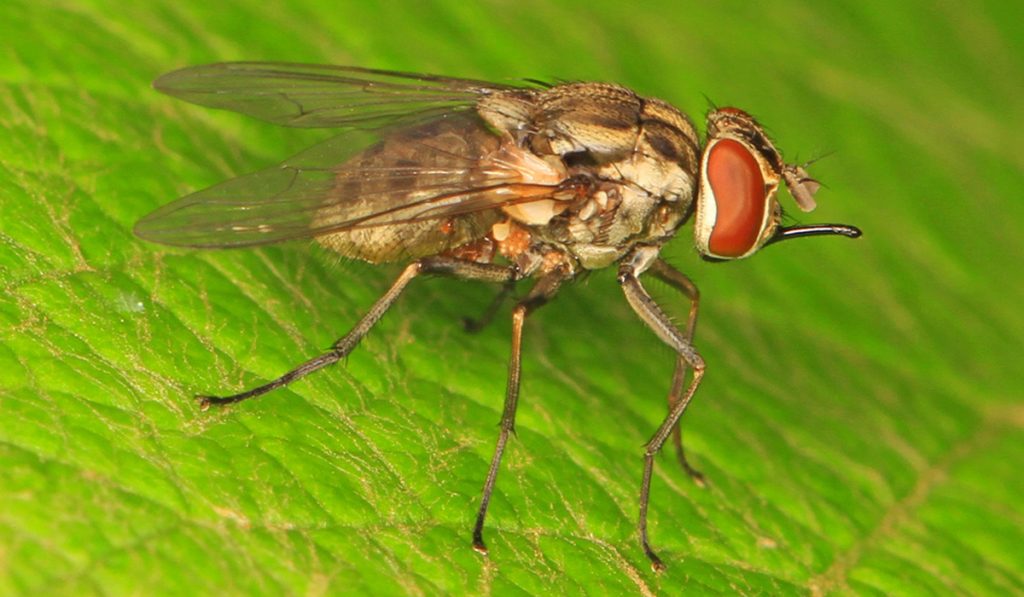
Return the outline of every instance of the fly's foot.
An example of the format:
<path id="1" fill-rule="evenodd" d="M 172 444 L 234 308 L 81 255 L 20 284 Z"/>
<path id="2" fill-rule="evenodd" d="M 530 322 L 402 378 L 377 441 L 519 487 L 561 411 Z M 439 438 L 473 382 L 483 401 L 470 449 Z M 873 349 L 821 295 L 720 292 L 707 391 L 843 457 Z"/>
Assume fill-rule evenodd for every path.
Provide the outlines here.
<path id="1" fill-rule="evenodd" d="M 198 404 L 201 411 L 208 411 L 212 404 L 219 406 L 229 404 L 237 401 L 234 396 L 228 397 L 223 397 L 207 395 L 195 395 L 194 397 Z"/>
<path id="2" fill-rule="evenodd" d="M 467 317 L 462 318 L 462 325 L 465 332 L 472 334 L 478 333 L 484 329 L 488 322 L 481 319 L 475 319 Z"/>
<path id="3" fill-rule="evenodd" d="M 661 560 L 648 545 L 644 544 L 643 546 L 645 553 L 650 561 L 652 570 L 657 573 L 663 572 L 666 568 L 665 564 Z"/>
<path id="4" fill-rule="evenodd" d="M 481 331 L 491 323 L 503 303 L 514 291 L 515 285 L 514 280 L 519 277 L 517 272 L 510 281 L 506 282 L 502 288 L 479 318 L 463 317 L 462 322 L 464 330 L 468 333 L 475 334 Z"/>
<path id="5" fill-rule="evenodd" d="M 705 488 L 707 485 L 706 476 L 698 470 L 694 468 L 687 462 L 684 459 L 681 463 L 684 470 L 695 484 L 696 485 L 701 488 Z"/>
<path id="6" fill-rule="evenodd" d="M 482 537 L 475 537 L 473 541 L 473 547 L 474 551 L 475 551 L 483 556 L 488 556 L 488 550 L 487 546 L 483 543 Z"/>
<path id="7" fill-rule="evenodd" d="M 698 487 L 705 488 L 707 484 L 704 474 L 690 464 L 686 456 L 686 453 L 682 445 L 681 439 L 677 434 L 674 438 L 677 459 L 681 467 Z"/>

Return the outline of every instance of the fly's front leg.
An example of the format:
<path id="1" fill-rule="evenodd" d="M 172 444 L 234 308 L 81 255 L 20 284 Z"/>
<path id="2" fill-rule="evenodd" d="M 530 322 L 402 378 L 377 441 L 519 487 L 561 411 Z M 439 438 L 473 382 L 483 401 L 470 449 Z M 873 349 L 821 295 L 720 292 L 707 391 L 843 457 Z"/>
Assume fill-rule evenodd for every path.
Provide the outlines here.
<path id="1" fill-rule="evenodd" d="M 689 299 L 690 305 L 685 334 L 686 341 L 692 345 L 698 313 L 699 301 L 699 291 L 695 284 L 684 274 L 659 257 L 650 267 L 650 273 L 677 290 Z M 688 462 L 682 441 L 681 421 L 673 427 L 672 438 L 678 460 L 683 469 L 697 485 L 703 487 L 705 483 L 704 475 Z M 681 400 L 685 385 L 686 374 L 689 368 L 685 359 L 679 355 L 674 372 L 671 389 L 668 396 L 669 411 L 676 406 Z"/>
<path id="2" fill-rule="evenodd" d="M 486 555 L 488 551 L 482 535 L 488 506 L 493 492 L 501 461 L 509 436 L 513 432 L 519 391 L 521 370 L 521 343 L 523 326 L 528 315 L 551 299 L 564 281 L 570 277 L 567 271 L 557 270 L 542 277 L 523 300 L 518 302 L 512 313 L 512 347 L 508 370 L 507 390 L 501 419 L 499 436 L 485 483 L 473 533 L 473 548 L 480 553 Z"/>
<path id="3" fill-rule="evenodd" d="M 647 515 L 654 458 L 678 422 L 693 396 L 704 374 L 705 368 L 704 361 L 691 345 L 684 331 L 679 330 L 651 297 L 639 280 L 639 276 L 657 261 L 659 247 L 638 247 L 624 259 L 619 269 L 618 280 L 630 305 L 644 323 L 664 342 L 675 350 L 685 365 L 693 369 L 693 379 L 675 404 L 671 406 L 669 412 L 657 430 L 645 446 L 644 465 L 640 497 L 640 507 L 638 529 L 641 545 L 655 570 L 662 570 L 665 566 L 649 545 L 647 533 Z"/>
<path id="4" fill-rule="evenodd" d="M 418 260 L 408 265 L 388 290 L 377 301 L 349 333 L 335 342 L 330 350 L 303 363 L 294 369 L 268 383 L 237 394 L 222 397 L 201 395 L 196 397 L 202 409 L 206 409 L 212 404 L 222 405 L 237 402 L 258 396 L 302 378 L 318 370 L 335 363 L 349 354 L 389 309 L 413 279 L 421 274 L 443 274 L 460 278 L 502 283 L 509 283 L 519 278 L 519 270 L 515 267 L 493 265 L 459 260 L 447 257 L 426 257 Z"/>

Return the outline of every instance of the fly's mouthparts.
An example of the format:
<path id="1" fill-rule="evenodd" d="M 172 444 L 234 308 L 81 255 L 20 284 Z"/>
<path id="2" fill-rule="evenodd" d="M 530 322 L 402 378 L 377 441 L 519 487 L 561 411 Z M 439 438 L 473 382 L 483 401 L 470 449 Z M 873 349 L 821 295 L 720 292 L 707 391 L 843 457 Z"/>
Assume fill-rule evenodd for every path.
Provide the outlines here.
<path id="1" fill-rule="evenodd" d="M 770 244 L 799 237 L 813 236 L 836 235 L 843 236 L 849 238 L 858 238 L 862 235 L 862 231 L 855 226 L 840 224 L 818 224 L 811 225 L 784 227 L 780 227 L 772 238 L 768 240 L 766 244 Z"/>

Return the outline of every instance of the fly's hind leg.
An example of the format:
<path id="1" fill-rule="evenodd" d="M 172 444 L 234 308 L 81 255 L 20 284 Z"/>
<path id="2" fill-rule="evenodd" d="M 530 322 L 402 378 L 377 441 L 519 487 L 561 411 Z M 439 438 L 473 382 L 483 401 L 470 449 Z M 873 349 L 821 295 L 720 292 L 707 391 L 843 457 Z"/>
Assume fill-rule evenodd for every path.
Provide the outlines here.
<path id="1" fill-rule="evenodd" d="M 413 279 L 422 274 L 441 274 L 461 278 L 509 284 L 519 278 L 519 270 L 514 267 L 485 264 L 438 256 L 419 259 L 406 267 L 392 285 L 376 302 L 350 332 L 335 342 L 328 351 L 303 363 L 294 369 L 267 383 L 237 394 L 226 396 L 211 396 L 201 395 L 196 397 L 202 409 L 206 409 L 212 404 L 220 405 L 233 403 L 256 397 L 300 379 L 318 370 L 333 364 L 349 354 L 389 309 Z"/>
<path id="2" fill-rule="evenodd" d="M 651 264 L 650 273 L 680 292 L 689 299 L 690 305 L 687 324 L 684 330 L 686 341 L 692 344 L 697 320 L 699 304 L 699 291 L 695 284 L 684 274 L 660 258 Z M 683 469 L 697 485 L 703 487 L 706 483 L 704 475 L 690 464 L 686 456 L 682 440 L 681 421 L 672 428 L 672 439 L 678 461 Z M 681 401 L 683 392 L 686 388 L 685 381 L 689 367 L 685 358 L 678 356 L 670 391 L 668 397 L 668 403 L 670 412 Z"/>

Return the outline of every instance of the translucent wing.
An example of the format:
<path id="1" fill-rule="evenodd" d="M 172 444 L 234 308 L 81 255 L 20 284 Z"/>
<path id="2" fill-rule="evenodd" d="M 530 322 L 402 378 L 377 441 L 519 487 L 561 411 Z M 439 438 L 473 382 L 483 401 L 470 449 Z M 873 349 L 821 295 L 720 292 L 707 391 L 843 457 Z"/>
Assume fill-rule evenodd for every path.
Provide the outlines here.
<path id="1" fill-rule="evenodd" d="M 199 247 L 233 247 L 265 244 L 295 238 L 334 234 L 338 250 L 376 262 L 431 253 L 477 238 L 502 215 L 495 209 L 507 205 L 565 197 L 564 177 L 547 172 L 537 176 L 544 163 L 524 163 L 508 157 L 500 138 L 489 130 L 474 113 L 456 115 L 393 132 L 367 148 L 376 136 L 369 131 L 349 130 L 276 166 L 231 180 L 187 196 L 161 208 L 139 221 L 134 232 L 144 239 L 165 244 Z M 375 229 L 382 229 L 360 235 L 353 231 Z"/>
<path id="2" fill-rule="evenodd" d="M 480 97 L 496 91 L 514 89 L 518 87 L 472 80 L 351 67 L 267 62 L 230 62 L 190 67 L 168 73 L 153 82 L 157 90 L 196 104 L 233 111 L 285 126 L 315 128 L 319 127 L 376 128 L 417 123 L 448 113 L 468 110 Z"/>

